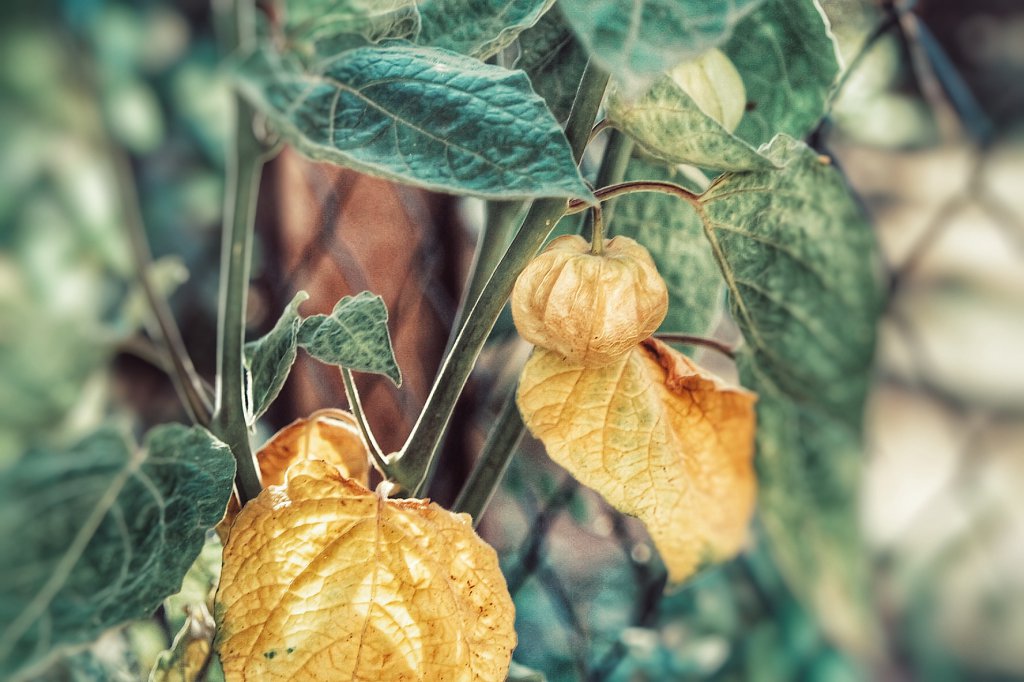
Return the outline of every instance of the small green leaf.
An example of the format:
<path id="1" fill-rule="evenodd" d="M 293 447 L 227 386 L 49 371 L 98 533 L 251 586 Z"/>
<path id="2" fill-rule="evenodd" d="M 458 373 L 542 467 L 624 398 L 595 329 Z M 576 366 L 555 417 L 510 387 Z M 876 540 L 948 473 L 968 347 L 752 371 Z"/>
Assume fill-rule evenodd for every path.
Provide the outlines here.
<path id="1" fill-rule="evenodd" d="M 493 198 L 559 197 L 593 199 L 580 175 L 565 136 L 522 72 L 507 70 L 437 48 L 393 45 L 354 49 L 332 57 L 323 55 L 308 69 L 295 55 L 261 51 L 245 63 L 241 89 L 270 119 L 286 139 L 311 158 L 328 161 L 382 177 L 435 190 Z"/>
<path id="2" fill-rule="evenodd" d="M 286 32 L 290 37 L 310 41 L 329 40 L 343 34 L 356 34 L 374 42 L 385 39 L 414 39 L 419 32 L 421 23 L 416 0 L 303 0 L 299 2 L 280 2 Z"/>
<path id="3" fill-rule="evenodd" d="M 753 353 L 758 370 L 791 400 L 819 407 L 858 431 L 874 347 L 876 322 L 881 310 L 880 271 L 873 232 L 836 169 L 803 143 L 781 135 L 760 150 L 782 170 L 724 174 L 700 198 L 705 232 L 729 288 L 731 311 Z"/>
<path id="4" fill-rule="evenodd" d="M 583 73 L 588 59 L 586 51 L 565 22 L 556 6 L 555 10 L 545 13 L 533 27 L 523 32 L 519 37 L 520 55 L 516 66 L 527 73 L 537 94 L 543 98 L 558 121 L 567 120 Z"/>
<path id="5" fill-rule="evenodd" d="M 249 420 L 254 423 L 264 413 L 279 394 L 286 380 L 297 353 L 298 332 L 302 321 L 298 311 L 299 305 L 310 297 L 305 291 L 300 291 L 293 298 L 274 327 L 262 338 L 246 345 L 246 363 L 251 379 L 250 413 Z"/>
<path id="6" fill-rule="evenodd" d="M 700 218 L 692 206 L 676 197 L 655 193 L 635 193 L 615 199 L 614 216 L 609 225 L 610 233 L 632 237 L 648 249 L 669 290 L 669 312 L 661 328 L 668 331 L 705 334 L 720 311 L 723 299 L 724 282 L 703 233 Z M 685 184 L 679 173 L 661 164 L 636 156 L 630 160 L 625 176 L 625 180 L 656 180 Z"/>
<path id="7" fill-rule="evenodd" d="M 830 638 L 849 651 L 869 656 L 875 651 L 879 629 L 870 611 L 870 554 L 859 531 L 858 497 L 860 488 L 863 454 L 858 432 L 811 405 L 798 405 L 777 391 L 771 380 L 761 376 L 749 352 L 743 352 L 738 359 L 744 384 L 758 391 L 757 467 L 759 486 L 759 509 L 773 557 L 787 585 L 822 625 Z"/>
<path id="8" fill-rule="evenodd" d="M 804 138 L 816 125 L 825 113 L 825 106 L 839 73 L 837 49 L 826 18 L 816 0 L 771 0 L 737 26 L 730 41 L 723 48 L 743 77 L 748 99 L 748 109 L 735 134 L 754 145 L 761 145 L 780 132 L 798 139 Z"/>
<path id="9" fill-rule="evenodd" d="M 178 590 L 183 577 L 202 548 L 207 530 L 221 519 L 232 489 L 235 463 L 227 447 L 203 429 L 172 424 L 153 428 L 142 449 L 133 453 L 122 434 L 105 428 L 66 452 L 30 451 L 0 478 L 0 677 L 7 679 L 42 667 L 60 647 L 89 642 L 111 627 L 149 615 L 164 598 Z"/>
<path id="10" fill-rule="evenodd" d="M 669 163 L 687 163 L 711 169 L 740 171 L 772 168 L 773 164 L 748 144 L 730 133 L 716 120 L 702 111 L 694 99 L 668 75 L 657 80 L 648 92 L 634 103 L 616 92 L 608 100 L 608 118 L 611 123 L 631 137 L 648 153 Z"/>
<path id="11" fill-rule="evenodd" d="M 593 59 L 615 77 L 620 85 L 642 90 L 655 76 L 726 41 L 734 26 L 763 0 L 639 0 L 560 0 L 559 5 L 565 17 Z"/>
<path id="12" fill-rule="evenodd" d="M 356 295 L 344 297 L 338 302 L 330 315 L 317 315 L 306 318 L 299 331 L 299 344 L 314 357 L 322 362 L 347 368 L 352 370 L 386 375 L 397 385 L 401 385 L 401 375 L 393 351 L 387 326 L 388 314 L 382 298 L 369 292 L 362 292 Z"/>
<path id="13" fill-rule="evenodd" d="M 419 9 L 422 20 L 422 29 L 418 43 L 446 49 L 485 60 L 511 44 L 522 31 L 534 25 L 543 14 L 554 4 L 554 0 L 422 0 Z"/>

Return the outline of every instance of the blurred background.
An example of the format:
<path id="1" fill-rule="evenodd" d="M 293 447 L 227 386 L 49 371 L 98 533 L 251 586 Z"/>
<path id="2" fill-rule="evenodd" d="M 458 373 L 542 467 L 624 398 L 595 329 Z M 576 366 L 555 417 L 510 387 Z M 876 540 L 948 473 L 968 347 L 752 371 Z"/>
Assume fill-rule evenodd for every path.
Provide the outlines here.
<path id="1" fill-rule="evenodd" d="M 1024 5 L 1013 0 L 823 1 L 848 69 L 830 114 L 809 142 L 834 158 L 874 221 L 889 277 L 890 297 L 880 333 L 859 500 L 872 577 L 868 608 L 876 615 L 883 651 L 870 657 L 824 635 L 820 622 L 843 615 L 811 612 L 795 598 L 754 534 L 749 551 L 736 561 L 706 570 L 678 591 L 663 595 L 664 573 L 640 525 L 618 515 L 548 462 L 538 443 L 525 441 L 480 529 L 498 551 L 517 604 L 518 663 L 546 674 L 548 680 L 1024 680 L 1024 51 Z M 67 445 L 106 419 L 120 420 L 137 428 L 185 418 L 167 376 L 166 352 L 145 332 L 150 317 L 138 285 L 126 214 L 138 200 L 153 258 L 146 266 L 172 307 L 199 372 L 212 382 L 225 146 L 231 99 L 206 0 L 14 0 L 0 11 L 0 473 L 31 444 Z M 385 297 L 404 386 L 360 376 L 361 391 L 384 448 L 400 446 L 427 392 L 451 330 L 480 219 L 479 203 L 432 194 L 312 163 L 285 149 L 266 169 L 261 190 L 249 334 L 266 332 L 297 289 L 310 291 L 302 313 L 328 312 L 340 296 L 368 289 Z M 450 504 L 528 352 L 503 318 L 456 414 L 431 496 Z M 183 605 L 216 576 L 217 548 L 212 545 L 185 592 L 150 620 L 116 632 L 51 672 L 53 679 L 142 679 L 184 618 Z M 345 404 L 338 374 L 301 356 L 284 393 L 261 425 L 261 437 L 319 407 Z"/>

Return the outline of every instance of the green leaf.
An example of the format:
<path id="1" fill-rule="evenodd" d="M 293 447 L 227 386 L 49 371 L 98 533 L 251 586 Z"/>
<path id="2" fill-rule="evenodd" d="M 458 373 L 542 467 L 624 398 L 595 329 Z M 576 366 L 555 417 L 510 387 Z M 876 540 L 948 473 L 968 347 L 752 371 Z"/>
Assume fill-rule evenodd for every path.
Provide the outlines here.
<path id="1" fill-rule="evenodd" d="M 730 133 L 716 120 L 703 112 L 696 102 L 670 77 L 666 76 L 657 80 L 648 92 L 635 102 L 616 92 L 608 100 L 608 118 L 611 123 L 631 137 L 648 153 L 669 163 L 687 163 L 710 169 L 739 171 L 772 168 L 773 164 L 748 144 Z"/>
<path id="2" fill-rule="evenodd" d="M 557 120 L 564 121 L 568 118 L 580 81 L 588 60 L 586 51 L 565 22 L 556 6 L 554 10 L 545 13 L 535 26 L 523 32 L 519 37 L 520 55 L 516 65 L 527 73 L 535 90 L 545 101 Z"/>
<path id="3" fill-rule="evenodd" d="M 676 197 L 657 193 L 634 193 L 615 199 L 613 219 L 608 225 L 612 234 L 629 236 L 644 245 L 649 251 L 669 290 L 669 312 L 661 328 L 668 331 L 705 334 L 721 310 L 724 284 L 713 255 L 703 235 L 701 221 L 693 207 Z M 625 176 L 625 180 L 655 180 L 686 184 L 678 172 L 661 164 L 636 156 L 630 160 Z"/>
<path id="4" fill-rule="evenodd" d="M 251 407 L 250 421 L 254 423 L 264 413 L 279 394 L 286 380 L 297 355 L 298 332 L 302 321 L 298 311 L 299 305 L 310 297 L 305 291 L 300 291 L 293 298 L 274 327 L 261 339 L 247 344 L 245 358 L 251 379 L 251 394 L 249 403 Z"/>
<path id="5" fill-rule="evenodd" d="M 522 31 L 534 25 L 543 14 L 554 4 L 554 0 L 422 0 L 419 9 L 422 19 L 422 29 L 418 43 L 447 49 L 484 60 L 512 44 Z"/>
<path id="6" fill-rule="evenodd" d="M 299 331 L 299 344 L 319 361 L 358 371 L 382 374 L 389 377 L 397 385 L 401 385 L 401 374 L 394 355 L 387 326 L 388 314 L 382 298 L 369 292 L 362 292 L 354 296 L 343 297 L 336 305 L 330 315 L 317 315 L 306 318 Z"/>
<path id="7" fill-rule="evenodd" d="M 881 309 L 880 272 L 873 233 L 837 170 L 803 143 L 781 135 L 760 150 L 782 170 L 724 174 L 699 198 L 705 232 L 729 288 L 731 311 L 753 353 L 757 367 L 783 394 L 800 403 L 816 405 L 858 431 L 874 345 L 876 322 Z"/>
<path id="8" fill-rule="evenodd" d="M 560 197 L 589 199 L 593 197 L 579 173 L 564 134 L 523 73 L 488 65 L 468 57 L 435 48 L 393 45 L 350 50 L 333 57 L 322 56 L 312 67 L 305 67 L 296 56 L 265 51 L 253 55 L 245 65 L 241 89 L 268 117 L 290 143 L 312 158 L 327 161 L 386 178 L 431 189 L 490 198 Z"/>
<path id="9" fill-rule="evenodd" d="M 621 86 L 641 89 L 657 75 L 726 41 L 734 26 L 763 0 L 639 0 L 560 0 L 559 5 L 565 17 L 593 59 L 615 77 Z"/>
<path id="10" fill-rule="evenodd" d="M 89 642 L 109 628 L 150 614 L 167 596 L 177 591 L 187 570 L 201 550 L 207 530 L 221 519 L 232 489 L 234 461 L 227 447 L 203 429 L 174 424 L 155 427 L 140 450 L 133 453 L 123 435 L 112 429 L 101 430 L 66 452 L 31 451 L 0 477 L 0 651 L 0 677 L 8 679 L 18 673 L 29 675 L 62 647 Z"/>
<path id="11" fill-rule="evenodd" d="M 329 40 L 343 34 L 356 34 L 374 42 L 388 38 L 396 39 L 401 38 L 413 39 L 418 35 L 421 22 L 416 0 L 307 0 L 282 2 L 277 3 L 284 18 L 284 31 L 293 38 L 310 41 Z"/>
<path id="12" fill-rule="evenodd" d="M 736 131 L 736 135 L 755 145 L 763 144 L 780 132 L 798 139 L 804 138 L 817 124 L 825 113 L 826 104 L 839 73 L 837 49 L 826 18 L 816 0 L 771 0 L 737 26 L 732 38 L 723 48 L 743 77 L 748 99 L 748 110 Z"/>
<path id="13" fill-rule="evenodd" d="M 858 495 L 860 490 L 863 455 L 858 432 L 812 405 L 798 405 L 777 391 L 771 380 L 762 377 L 748 351 L 738 357 L 743 383 L 758 391 L 757 467 L 759 486 L 759 510 L 769 542 L 769 548 L 786 583 L 834 641 L 848 651 L 869 657 L 876 651 L 879 628 L 870 609 L 870 554 L 859 531 Z"/>

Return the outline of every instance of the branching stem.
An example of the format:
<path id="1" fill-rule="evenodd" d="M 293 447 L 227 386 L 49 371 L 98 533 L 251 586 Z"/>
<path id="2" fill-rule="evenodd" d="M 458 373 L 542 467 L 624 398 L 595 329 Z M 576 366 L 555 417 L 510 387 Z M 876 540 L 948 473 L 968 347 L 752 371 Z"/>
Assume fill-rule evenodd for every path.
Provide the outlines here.
<path id="1" fill-rule="evenodd" d="M 594 195 L 601 203 L 617 197 L 638 192 L 658 192 L 676 196 L 694 205 L 698 205 L 700 199 L 699 195 L 677 184 L 664 181 L 629 181 L 615 184 L 595 190 Z M 581 200 L 569 200 L 565 215 L 570 215 L 583 212 L 592 206 Z"/>

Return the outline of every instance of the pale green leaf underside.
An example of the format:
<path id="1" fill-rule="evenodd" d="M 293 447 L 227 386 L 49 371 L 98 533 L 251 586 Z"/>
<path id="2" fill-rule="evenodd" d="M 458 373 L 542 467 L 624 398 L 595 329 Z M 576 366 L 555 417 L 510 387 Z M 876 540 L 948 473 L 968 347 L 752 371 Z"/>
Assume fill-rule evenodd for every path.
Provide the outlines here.
<path id="1" fill-rule="evenodd" d="M 357 34 L 374 41 L 390 38 L 414 39 L 419 34 L 421 22 L 416 0 L 303 0 L 299 2 L 278 0 L 279 10 L 284 19 L 284 28 L 289 35 L 303 40 L 314 41 L 333 38 L 341 34 Z"/>
<path id="2" fill-rule="evenodd" d="M 534 25 L 553 4 L 555 0 L 423 0 L 418 6 L 423 24 L 418 43 L 446 49 L 485 60 L 510 45 L 522 31 Z"/>
<path id="3" fill-rule="evenodd" d="M 752 352 L 759 371 L 786 396 L 800 403 L 814 404 L 858 430 L 874 345 L 875 328 L 881 305 L 879 269 L 873 233 L 837 170 L 803 143 L 781 135 L 760 150 L 782 170 L 725 174 L 700 197 L 706 233 L 729 288 L 731 310 Z"/>
<path id="4" fill-rule="evenodd" d="M 443 49 L 403 46 L 360 48 L 317 60 L 311 68 L 304 67 L 296 57 L 267 51 L 256 53 L 246 63 L 241 84 L 243 93 L 265 112 L 286 140 L 309 156 L 382 177 L 435 190 L 491 198 L 559 197 L 589 199 L 592 195 L 580 175 L 563 132 L 522 72 L 505 70 Z"/>
<path id="5" fill-rule="evenodd" d="M 759 509 L 771 551 L 787 584 L 835 642 L 847 649 L 867 654 L 875 644 L 877 629 L 870 612 L 870 555 L 860 534 L 858 504 L 863 456 L 858 432 L 811 405 L 797 405 L 778 392 L 770 379 L 761 377 L 748 351 L 739 357 L 742 382 L 758 392 L 757 468 L 759 485 Z"/>
<path id="6" fill-rule="evenodd" d="M 362 292 L 356 295 L 344 297 L 338 302 L 330 315 L 317 315 L 306 318 L 299 331 L 299 344 L 314 357 L 322 362 L 347 368 L 351 370 L 381 374 L 389 377 L 397 385 L 401 385 L 401 374 L 394 355 L 387 326 L 388 315 L 386 307 L 381 298 L 368 292 Z"/>
<path id="7" fill-rule="evenodd" d="M 595 61 L 615 76 L 622 86 L 641 87 L 657 75 L 726 41 L 736 24 L 763 0 L 560 0 L 559 6 L 567 20 Z"/>
<path id="8" fill-rule="evenodd" d="M 172 424 L 153 428 L 141 450 L 133 453 L 122 435 L 113 429 L 99 431 L 67 452 L 31 451 L 0 478 L 0 677 L 6 679 L 42 665 L 60 647 L 92 641 L 108 628 L 149 615 L 165 597 L 177 591 L 186 572 L 201 550 L 207 530 L 221 519 L 232 488 L 234 461 L 227 447 L 203 429 Z"/>
<path id="9" fill-rule="evenodd" d="M 837 49 L 825 17 L 815 0 L 771 0 L 737 26 L 731 39 L 723 48 L 741 74 L 746 89 L 749 108 L 734 134 L 756 146 L 769 141 L 778 132 L 801 140 L 812 131 L 824 114 L 827 102 L 839 72 Z"/>
<path id="10" fill-rule="evenodd" d="M 263 415 L 279 394 L 286 380 L 297 355 L 298 332 L 302 321 L 298 311 L 299 305 L 310 297 L 305 291 L 300 291 L 293 298 L 273 328 L 263 337 L 246 345 L 246 364 L 249 371 L 251 386 L 251 413 L 250 418 L 253 422 Z"/>
<path id="11" fill-rule="evenodd" d="M 710 169 L 739 171 L 772 168 L 773 164 L 748 144 L 730 133 L 718 122 L 703 112 L 694 100 L 668 76 L 658 79 L 646 94 L 634 102 L 618 94 L 609 99 L 608 116 L 610 122 L 631 137 L 648 153 L 669 163 L 686 163 Z"/>
<path id="12" fill-rule="evenodd" d="M 675 197 L 656 193 L 634 193 L 615 200 L 614 216 L 608 227 L 612 234 L 628 236 L 643 244 L 650 252 L 669 292 L 669 312 L 660 329 L 666 331 L 705 335 L 722 307 L 724 282 L 702 230 L 700 218 L 691 206 Z M 656 180 L 684 184 L 678 173 L 661 164 L 635 156 L 630 162 L 625 175 L 625 180 Z"/>

